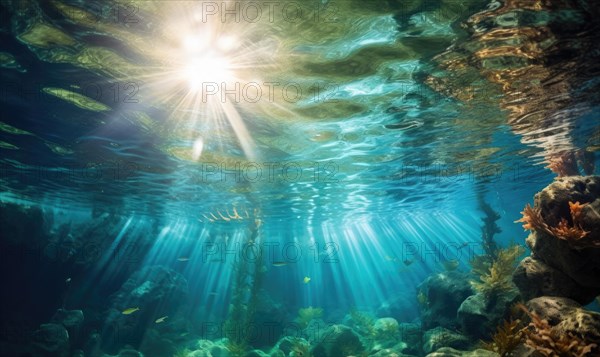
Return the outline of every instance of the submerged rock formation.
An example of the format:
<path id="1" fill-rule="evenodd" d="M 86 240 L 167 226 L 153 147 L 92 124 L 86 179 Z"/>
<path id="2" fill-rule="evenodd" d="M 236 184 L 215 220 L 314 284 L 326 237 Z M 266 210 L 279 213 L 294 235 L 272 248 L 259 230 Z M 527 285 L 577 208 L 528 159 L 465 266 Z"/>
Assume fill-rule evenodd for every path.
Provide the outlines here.
<path id="1" fill-rule="evenodd" d="M 596 295 L 600 295 L 600 221 L 600 176 L 573 176 L 558 178 L 535 196 L 534 205 L 529 215 L 526 208 L 524 218 L 525 226 L 533 231 L 526 240 L 532 252 L 531 257 L 523 260 L 512 279 L 527 299 L 546 295 L 568 297 L 583 305 L 590 303 Z M 534 213 L 538 217 L 530 217 Z M 557 233 L 565 232 L 562 236 Z"/>
<path id="2" fill-rule="evenodd" d="M 456 318 L 458 309 L 466 298 L 474 293 L 470 283 L 468 274 L 455 271 L 441 273 L 431 276 L 424 281 L 419 287 L 420 292 L 424 294 L 426 300 L 422 309 L 422 325 L 425 330 L 431 329 L 439 326 L 449 328 L 453 328 L 457 326 Z"/>
<path id="3" fill-rule="evenodd" d="M 117 350 L 127 344 L 140 345 L 148 327 L 153 325 L 153 321 L 160 316 L 175 316 L 180 309 L 186 302 L 188 294 L 188 287 L 186 279 L 180 274 L 171 269 L 160 266 L 150 266 L 142 269 L 132 275 L 112 297 L 111 306 L 108 311 L 104 330 L 102 334 L 102 344 L 103 350 L 111 352 Z M 128 314 L 123 314 L 124 309 L 140 309 Z"/>

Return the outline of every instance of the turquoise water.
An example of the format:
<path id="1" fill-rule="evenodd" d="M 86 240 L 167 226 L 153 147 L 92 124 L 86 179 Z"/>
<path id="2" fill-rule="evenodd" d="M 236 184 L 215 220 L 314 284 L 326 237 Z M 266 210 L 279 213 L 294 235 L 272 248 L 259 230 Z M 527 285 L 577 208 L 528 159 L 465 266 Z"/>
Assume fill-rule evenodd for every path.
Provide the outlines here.
<path id="1" fill-rule="evenodd" d="M 279 356 L 273 348 L 285 335 L 304 339 L 312 356 L 391 355 L 424 356 L 427 352 L 405 332 L 430 330 L 422 322 L 428 303 L 421 284 L 430 276 L 459 273 L 467 283 L 474 256 L 489 253 L 490 244 L 504 248 L 514 243 L 524 247 L 527 234 L 518 223 L 524 206 L 558 175 L 551 163 L 572 160 L 569 176 L 597 174 L 595 152 L 600 148 L 598 119 L 597 6 L 588 2 L 470 1 L 144 1 L 1 1 L 0 75 L 1 79 L 0 162 L 3 297 L 1 352 L 7 356 L 96 356 L 137 353 L 147 356 L 204 356 L 213 342 L 215 357 L 250 353 Z M 323 351 L 311 328 L 322 331 L 334 323 L 350 326 L 363 345 Z M 53 332 L 40 337 L 40 325 L 56 320 L 56 310 L 81 310 L 84 317 L 65 342 Z M 395 318 L 392 341 L 371 331 L 377 318 Z M 474 350 L 480 338 L 471 336 L 463 350 Z M 283 356 L 298 356 L 302 352 L 281 350 Z M 444 326 L 460 332 L 459 322 Z"/>

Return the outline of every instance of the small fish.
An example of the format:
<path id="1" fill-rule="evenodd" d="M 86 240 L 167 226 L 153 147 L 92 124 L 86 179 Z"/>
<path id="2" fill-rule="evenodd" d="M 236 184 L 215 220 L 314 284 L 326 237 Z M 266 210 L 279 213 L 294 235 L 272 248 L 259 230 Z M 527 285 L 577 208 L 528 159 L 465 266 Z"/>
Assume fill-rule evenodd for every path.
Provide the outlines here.
<path id="1" fill-rule="evenodd" d="M 468 246 L 469 244 L 469 242 L 466 242 L 462 243 L 460 246 L 459 245 L 457 249 L 459 250 Z"/>
<path id="2" fill-rule="evenodd" d="M 454 259 L 450 260 L 446 260 L 442 262 L 442 264 L 447 271 L 452 271 L 457 269 L 460 263 L 458 260 Z"/>
<path id="3" fill-rule="evenodd" d="M 158 324 L 164 322 L 168 317 L 169 316 L 165 316 L 161 317 L 155 320 L 155 323 Z"/>
<path id="4" fill-rule="evenodd" d="M 389 256 L 390 255 L 386 255 L 385 258 L 386 261 L 390 261 L 393 262 L 397 261 L 397 258 Z"/>
<path id="5" fill-rule="evenodd" d="M 403 261 L 404 265 L 408 266 L 412 264 L 415 261 L 408 259 L 407 259 Z"/>
<path id="6" fill-rule="evenodd" d="M 67 285 L 70 284 L 71 280 L 70 276 L 69 278 L 66 279 L 65 282 Z"/>
<path id="7" fill-rule="evenodd" d="M 188 257 L 181 257 L 177 258 L 177 261 L 182 262 L 186 262 L 190 260 L 190 258 Z"/>
<path id="8" fill-rule="evenodd" d="M 306 275 L 303 279 L 304 284 L 308 284 L 311 280 L 311 278 L 307 276 Z"/>
<path id="9" fill-rule="evenodd" d="M 216 292 L 209 292 L 208 295 L 213 296 L 215 296 L 219 294 Z"/>
<path id="10" fill-rule="evenodd" d="M 420 290 L 417 296 L 417 299 L 419 303 L 421 306 L 425 306 L 427 303 L 427 298 L 425 294 L 421 291 Z"/>
<path id="11" fill-rule="evenodd" d="M 288 265 L 288 263 L 284 261 L 276 261 L 271 264 L 275 267 L 280 267 Z"/>
<path id="12" fill-rule="evenodd" d="M 122 311 L 122 314 L 125 315 L 129 315 L 140 310 L 139 306 L 134 308 L 128 308 Z"/>

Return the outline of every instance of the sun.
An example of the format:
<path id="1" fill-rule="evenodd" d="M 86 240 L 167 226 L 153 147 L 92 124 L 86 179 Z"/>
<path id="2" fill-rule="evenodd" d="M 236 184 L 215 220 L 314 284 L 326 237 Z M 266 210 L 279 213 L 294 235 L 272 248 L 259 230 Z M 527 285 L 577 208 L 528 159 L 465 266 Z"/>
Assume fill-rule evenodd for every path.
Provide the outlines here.
<path id="1" fill-rule="evenodd" d="M 274 48 L 264 48 L 255 41 L 266 37 L 258 33 L 254 24 L 236 23 L 222 23 L 219 17 L 214 17 L 212 22 L 202 20 L 202 16 L 194 15 L 202 8 L 195 2 L 188 2 L 182 11 L 182 6 L 170 8 L 169 2 L 164 2 L 165 10 L 161 23 L 165 26 L 161 40 L 155 43 L 149 55 L 160 64 L 154 68 L 153 73 L 145 78 L 150 84 L 152 100 L 171 108 L 171 114 L 167 122 L 189 129 L 188 132 L 202 133 L 203 137 L 196 136 L 182 139 L 190 143 L 190 148 L 194 153 L 194 159 L 201 158 L 202 150 L 194 147 L 194 143 L 201 142 L 204 149 L 223 145 L 214 141 L 229 137 L 232 133 L 245 157 L 251 159 L 255 158 L 254 141 L 246 127 L 245 118 L 241 113 L 248 113 L 260 106 L 250 102 L 244 102 L 242 93 L 237 93 L 250 81 L 245 79 L 250 78 L 254 81 L 261 80 L 261 70 L 272 65 L 270 59 Z M 232 141 L 228 140 L 226 145 L 231 145 Z"/>

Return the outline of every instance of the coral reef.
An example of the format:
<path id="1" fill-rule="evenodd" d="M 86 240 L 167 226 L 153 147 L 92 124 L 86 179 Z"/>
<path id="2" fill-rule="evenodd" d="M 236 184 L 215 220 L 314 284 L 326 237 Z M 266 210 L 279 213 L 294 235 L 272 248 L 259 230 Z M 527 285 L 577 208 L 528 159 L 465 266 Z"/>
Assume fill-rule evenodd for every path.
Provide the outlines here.
<path id="1" fill-rule="evenodd" d="M 592 356 L 592 353 L 598 353 L 597 344 L 585 342 L 582 338 L 571 332 L 559 332 L 551 326 L 547 320 L 543 319 L 537 314 L 528 310 L 524 305 L 520 305 L 521 309 L 530 317 L 531 321 L 527 328 L 522 330 L 525 337 L 526 344 L 544 356 L 550 357 L 559 356 L 572 356 L 577 357 Z"/>
<path id="2" fill-rule="evenodd" d="M 549 226 L 544 220 L 539 209 L 534 209 L 528 203 L 522 213 L 523 217 L 515 222 L 523 222 L 523 228 L 527 230 L 534 230 L 547 233 L 555 237 L 566 241 L 576 247 L 596 246 L 600 248 L 600 241 L 590 240 L 583 240 L 590 232 L 583 229 L 581 223 L 582 211 L 587 205 L 569 201 L 568 203 L 572 225 L 569 224 L 569 221 L 563 216 L 555 227 Z"/>
<path id="3" fill-rule="evenodd" d="M 513 279 L 527 298 L 546 295 L 570 297 L 582 304 L 589 304 L 595 296 L 600 295 L 600 282 L 598 278 L 600 271 L 600 211 L 600 176 L 571 176 L 557 179 L 536 195 L 533 207 L 527 206 L 520 221 L 525 223 L 524 228 L 532 230 L 526 241 L 532 252 L 530 261 L 522 262 Z M 533 281 L 541 275 L 545 277 L 543 281 Z"/>

